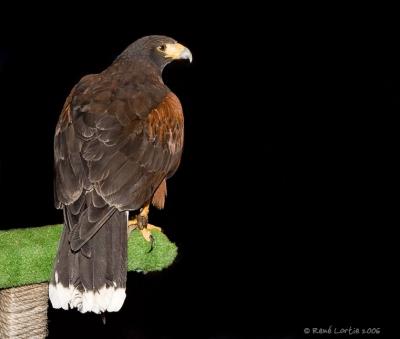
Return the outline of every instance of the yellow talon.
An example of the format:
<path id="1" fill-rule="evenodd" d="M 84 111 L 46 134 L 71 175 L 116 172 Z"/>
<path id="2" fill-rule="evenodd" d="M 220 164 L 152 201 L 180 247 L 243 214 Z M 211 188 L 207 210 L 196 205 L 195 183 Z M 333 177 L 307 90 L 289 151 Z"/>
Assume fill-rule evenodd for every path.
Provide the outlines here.
<path id="1" fill-rule="evenodd" d="M 160 227 L 147 223 L 148 216 L 149 210 L 149 206 L 147 203 L 140 211 L 140 212 L 134 219 L 128 220 L 128 235 L 129 235 L 131 231 L 137 228 L 139 228 L 140 231 L 143 237 L 146 241 L 151 242 L 153 241 L 150 230 L 155 230 L 161 232 L 163 231 Z M 141 220 L 139 224 L 138 218 Z M 143 224 L 143 219 L 145 220 Z"/>
<path id="2" fill-rule="evenodd" d="M 128 237 L 132 231 L 137 228 L 138 224 L 137 226 L 137 219 L 135 218 L 136 219 L 128 220 Z"/>
<path id="3" fill-rule="evenodd" d="M 146 241 L 150 242 L 152 241 L 152 237 L 151 232 L 146 228 L 144 228 L 141 230 L 140 231 L 143 237 Z"/>
<path id="4" fill-rule="evenodd" d="M 151 230 L 155 230 L 161 232 L 162 232 L 162 228 L 151 224 L 147 224 L 147 227 L 146 228 Z"/>

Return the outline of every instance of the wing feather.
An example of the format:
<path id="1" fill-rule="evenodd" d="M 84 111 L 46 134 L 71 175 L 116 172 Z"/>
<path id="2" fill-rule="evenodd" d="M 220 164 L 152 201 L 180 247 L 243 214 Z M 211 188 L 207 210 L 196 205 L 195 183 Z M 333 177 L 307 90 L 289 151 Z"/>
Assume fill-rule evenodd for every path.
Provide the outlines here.
<path id="1" fill-rule="evenodd" d="M 150 200 L 164 179 L 171 176 L 179 165 L 183 144 L 183 112 L 178 98 L 161 83 L 157 79 L 147 84 L 123 86 L 115 78 L 98 75 L 92 75 L 83 78 L 73 90 L 65 105 L 58 124 L 55 139 L 55 148 L 56 188 L 57 205 L 69 205 L 80 199 L 85 192 L 95 189 L 98 195 L 109 206 L 122 210 L 136 210 Z M 97 206 L 102 202 L 92 201 L 90 205 Z"/>

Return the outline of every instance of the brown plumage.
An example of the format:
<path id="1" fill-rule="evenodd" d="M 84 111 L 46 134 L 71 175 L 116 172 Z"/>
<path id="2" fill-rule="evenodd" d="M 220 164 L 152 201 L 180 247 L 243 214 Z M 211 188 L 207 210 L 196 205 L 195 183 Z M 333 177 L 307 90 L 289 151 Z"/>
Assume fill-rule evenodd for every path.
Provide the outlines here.
<path id="1" fill-rule="evenodd" d="M 125 297 L 126 273 L 126 255 L 127 211 L 136 211 L 151 201 L 157 208 L 163 208 L 167 189 L 165 180 L 173 175 L 178 168 L 182 153 L 184 128 L 182 107 L 178 99 L 163 82 L 161 76 L 164 66 L 174 59 L 191 58 L 190 52 L 170 38 L 161 36 L 151 36 L 140 39 L 128 47 L 109 68 L 99 74 L 87 75 L 74 87 L 66 101 L 56 128 L 54 147 L 55 163 L 55 207 L 63 209 L 65 227 L 55 264 L 53 278 L 50 284 L 50 298 L 55 308 L 75 307 L 84 312 L 89 311 L 98 312 L 119 310 Z"/>

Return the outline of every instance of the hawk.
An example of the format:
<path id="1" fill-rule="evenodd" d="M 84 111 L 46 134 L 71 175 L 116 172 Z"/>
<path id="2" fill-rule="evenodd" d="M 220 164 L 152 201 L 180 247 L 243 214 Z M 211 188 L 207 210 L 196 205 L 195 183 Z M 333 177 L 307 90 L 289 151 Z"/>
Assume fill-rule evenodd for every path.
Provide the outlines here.
<path id="1" fill-rule="evenodd" d="M 167 36 L 147 36 L 136 41 L 127 47 L 106 70 L 100 73 L 84 76 L 72 90 L 64 105 L 56 128 L 54 142 L 55 174 L 55 206 L 63 210 L 64 226 L 49 287 L 49 297 L 54 308 L 77 308 L 81 313 L 90 312 L 97 313 L 119 311 L 126 297 L 127 261 L 127 238 L 129 229 L 138 227 L 147 241 L 151 241 L 150 227 L 156 227 L 147 223 L 150 204 L 163 209 L 167 191 L 166 180 L 175 173 L 179 165 L 182 153 L 184 132 L 184 117 L 179 99 L 162 81 L 162 71 L 171 61 L 179 59 L 193 59 L 190 50 Z M 129 220 L 129 211 L 133 211 L 134 218 Z"/>

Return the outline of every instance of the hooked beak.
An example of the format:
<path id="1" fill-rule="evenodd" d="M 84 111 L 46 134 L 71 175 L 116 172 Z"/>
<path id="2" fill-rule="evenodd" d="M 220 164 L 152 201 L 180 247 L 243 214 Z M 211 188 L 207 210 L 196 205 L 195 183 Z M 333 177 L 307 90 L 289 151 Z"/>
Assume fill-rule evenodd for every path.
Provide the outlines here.
<path id="1" fill-rule="evenodd" d="M 165 55 L 168 58 L 170 58 L 174 60 L 181 59 L 188 59 L 191 63 L 192 61 L 192 55 L 189 49 L 182 45 L 183 44 L 176 43 L 172 43 L 174 44 L 166 44 Z"/>

